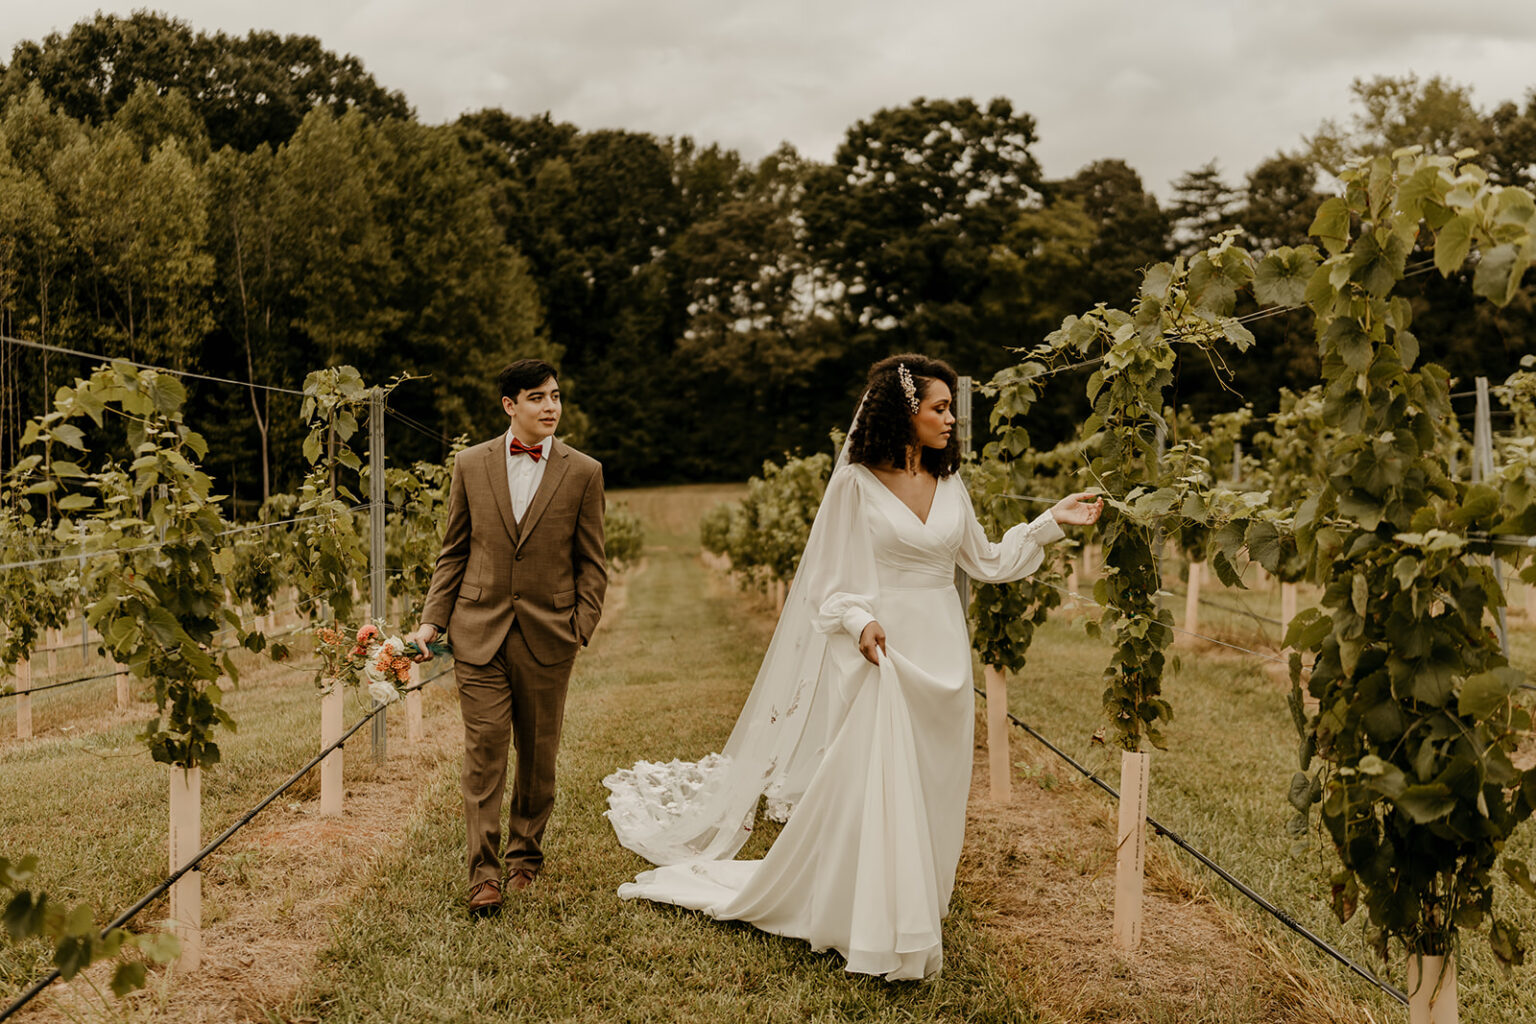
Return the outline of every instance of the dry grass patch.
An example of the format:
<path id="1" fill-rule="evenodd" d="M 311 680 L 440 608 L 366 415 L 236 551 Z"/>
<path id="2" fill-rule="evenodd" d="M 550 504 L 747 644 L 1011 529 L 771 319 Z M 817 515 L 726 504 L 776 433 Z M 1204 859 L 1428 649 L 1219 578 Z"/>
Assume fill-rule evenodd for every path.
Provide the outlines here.
<path id="1" fill-rule="evenodd" d="M 1212 900 L 1203 882 L 1170 859 L 1167 846 L 1153 840 L 1148 849 L 1143 948 L 1129 954 L 1112 943 L 1114 884 L 1114 802 L 1066 767 L 1045 761 L 1020 740 L 1010 754 L 1018 765 L 1013 798 L 1008 804 L 991 801 L 985 747 L 977 743 L 966 843 L 958 880 L 1012 973 L 1044 1019 L 1065 1022 L 1199 1021 L 1310 1024 L 1372 1021 L 1369 1011 L 1342 1000 L 1307 975 L 1301 966 Z"/>

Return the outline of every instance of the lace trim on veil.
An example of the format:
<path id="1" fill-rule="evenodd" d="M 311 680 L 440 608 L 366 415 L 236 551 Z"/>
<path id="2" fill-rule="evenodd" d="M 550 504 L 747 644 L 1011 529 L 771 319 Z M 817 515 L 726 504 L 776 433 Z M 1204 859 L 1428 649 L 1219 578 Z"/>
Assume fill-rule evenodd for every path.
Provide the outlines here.
<path id="1" fill-rule="evenodd" d="M 862 535 L 849 524 L 856 505 L 845 440 L 778 623 L 751 690 L 724 749 L 696 761 L 640 762 L 603 779 L 610 792 L 607 815 L 621 844 L 659 865 L 702 859 L 731 859 L 749 836 L 763 797 L 766 817 L 786 822 L 821 760 L 837 708 L 822 681 L 828 666 L 828 635 L 840 627 L 820 606 L 829 581 Z"/>

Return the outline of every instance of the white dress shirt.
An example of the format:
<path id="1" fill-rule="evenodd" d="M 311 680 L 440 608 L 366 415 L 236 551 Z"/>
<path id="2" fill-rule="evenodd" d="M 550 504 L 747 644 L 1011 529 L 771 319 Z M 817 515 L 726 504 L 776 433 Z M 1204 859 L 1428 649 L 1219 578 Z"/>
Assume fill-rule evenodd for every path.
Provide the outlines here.
<path id="1" fill-rule="evenodd" d="M 515 519 L 521 523 L 541 480 L 552 449 L 553 436 L 546 437 L 541 443 L 542 454 L 537 461 L 527 454 L 512 454 L 510 446 L 516 436 L 509 427 L 503 446 L 511 501 Z"/>

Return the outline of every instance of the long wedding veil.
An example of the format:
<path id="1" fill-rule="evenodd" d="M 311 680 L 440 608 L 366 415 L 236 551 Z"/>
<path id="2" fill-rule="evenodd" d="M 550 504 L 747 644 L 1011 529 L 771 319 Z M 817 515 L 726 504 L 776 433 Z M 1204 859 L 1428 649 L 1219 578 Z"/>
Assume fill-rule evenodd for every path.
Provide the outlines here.
<path id="1" fill-rule="evenodd" d="M 656 865 L 733 858 L 750 835 L 761 797 L 767 797 L 767 814 L 785 821 L 820 764 L 846 704 L 825 681 L 837 676 L 828 633 L 833 627 L 821 605 L 849 561 L 850 549 L 869 549 L 867 534 L 857 528 L 858 496 L 847 453 L 863 404 L 862 397 L 830 478 L 772 638 L 753 685 L 723 750 L 697 761 L 642 762 L 603 779 L 610 792 L 607 815 L 621 844 Z"/>

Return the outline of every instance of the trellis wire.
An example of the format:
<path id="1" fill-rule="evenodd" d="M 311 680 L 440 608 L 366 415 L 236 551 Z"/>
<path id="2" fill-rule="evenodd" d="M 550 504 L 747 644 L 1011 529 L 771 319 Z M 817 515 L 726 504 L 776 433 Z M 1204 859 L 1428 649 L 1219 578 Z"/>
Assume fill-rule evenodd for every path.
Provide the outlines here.
<path id="1" fill-rule="evenodd" d="M 0 563 L 0 571 L 35 567 L 62 562 L 105 557 L 119 557 L 139 551 L 158 550 L 168 542 L 160 541 L 137 545 L 127 548 L 117 548 L 90 553 L 78 553 L 10 563 Z M 316 514 L 268 523 L 254 524 L 219 531 L 213 536 L 220 537 L 296 523 L 340 516 L 341 512 L 316 513 Z M 349 507 L 346 511 L 354 512 L 368 507 L 369 503 L 363 502 Z"/>
<path id="2" fill-rule="evenodd" d="M 139 362 L 121 357 L 117 357 L 0 335 L 0 343 L 94 360 L 104 363 L 124 362 L 139 369 L 147 369 L 185 378 L 232 385 L 303 397 L 305 393 L 301 390 L 227 378 L 223 378 Z"/>

